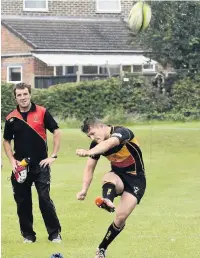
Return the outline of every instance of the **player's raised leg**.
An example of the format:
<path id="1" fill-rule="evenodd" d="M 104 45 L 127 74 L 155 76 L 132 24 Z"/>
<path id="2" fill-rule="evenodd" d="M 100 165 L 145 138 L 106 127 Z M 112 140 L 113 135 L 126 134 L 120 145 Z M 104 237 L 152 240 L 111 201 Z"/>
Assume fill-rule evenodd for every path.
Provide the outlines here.
<path id="1" fill-rule="evenodd" d="M 102 190 L 102 197 L 100 197 L 100 196 L 95 199 L 95 202 L 97 206 L 106 210 L 110 212 L 114 212 L 115 211 L 115 207 L 113 203 L 114 199 L 117 195 L 122 193 L 124 189 L 124 185 L 120 177 L 113 172 L 109 172 L 105 174 L 102 180 L 102 185 L 103 183 Z"/>
<path id="2" fill-rule="evenodd" d="M 124 192 L 122 195 L 119 205 L 116 210 L 116 215 L 114 221 L 110 226 L 108 229 L 106 234 L 104 238 L 100 244 L 97 250 L 95 258 L 103 258 L 107 255 L 105 255 L 106 251 L 107 248 L 116 237 L 120 234 L 123 229 L 125 225 L 125 223 L 128 217 L 132 212 L 136 206 L 137 205 L 137 201 L 136 197 L 131 194 L 127 192 Z"/>

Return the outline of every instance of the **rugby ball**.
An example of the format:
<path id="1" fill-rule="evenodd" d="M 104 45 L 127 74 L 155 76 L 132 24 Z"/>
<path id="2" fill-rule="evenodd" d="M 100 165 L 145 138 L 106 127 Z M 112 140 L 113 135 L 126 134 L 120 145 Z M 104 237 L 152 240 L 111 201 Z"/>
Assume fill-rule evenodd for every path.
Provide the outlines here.
<path id="1" fill-rule="evenodd" d="M 146 3 L 141 1 L 141 2 L 136 3 L 132 8 L 129 14 L 128 21 L 128 25 L 132 32 L 134 33 L 138 33 L 143 31 L 147 29 L 150 23 L 151 17 L 151 7 Z"/>

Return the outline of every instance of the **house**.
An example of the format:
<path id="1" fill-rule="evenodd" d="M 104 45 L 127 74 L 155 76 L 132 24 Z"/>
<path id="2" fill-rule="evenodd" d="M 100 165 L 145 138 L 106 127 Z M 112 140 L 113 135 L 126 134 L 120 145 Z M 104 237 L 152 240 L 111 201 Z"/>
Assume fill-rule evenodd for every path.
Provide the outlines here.
<path id="1" fill-rule="evenodd" d="M 30 0 L 2 0 L 2 81 L 17 83 L 23 81 L 32 85 L 38 88 L 45 88 L 58 83 L 73 81 L 85 80 L 119 75 L 122 71 L 137 72 L 155 72 L 155 66 L 156 62 L 152 61 L 145 57 L 144 51 L 135 38 L 133 44 L 130 44 L 130 32 L 124 20 L 127 17 L 133 2 L 129 0 L 73 0 Z"/>

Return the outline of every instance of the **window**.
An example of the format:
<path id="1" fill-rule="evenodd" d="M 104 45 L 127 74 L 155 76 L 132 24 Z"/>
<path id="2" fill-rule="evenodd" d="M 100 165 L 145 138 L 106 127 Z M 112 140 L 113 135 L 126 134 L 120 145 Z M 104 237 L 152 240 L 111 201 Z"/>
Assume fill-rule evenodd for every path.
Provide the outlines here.
<path id="1" fill-rule="evenodd" d="M 142 65 L 134 65 L 133 68 L 133 72 L 140 73 L 138 72 L 142 72 Z"/>
<path id="2" fill-rule="evenodd" d="M 48 0 L 24 0 L 23 10 L 26 11 L 48 11 Z"/>
<path id="3" fill-rule="evenodd" d="M 96 0 L 96 12 L 103 13 L 120 13 L 121 11 L 121 0 Z"/>
<path id="4" fill-rule="evenodd" d="M 148 64 L 144 64 L 143 67 L 143 72 L 148 71 L 146 72 L 151 71 L 155 71 L 155 65 L 148 63 L 150 64 L 146 63 Z"/>
<path id="5" fill-rule="evenodd" d="M 105 75 L 109 74 L 108 73 L 107 67 L 103 66 L 100 66 L 99 69 L 99 74 Z"/>
<path id="6" fill-rule="evenodd" d="M 130 73 L 131 71 L 131 65 L 124 65 L 126 66 L 122 66 L 122 70 L 125 72 Z"/>
<path id="7" fill-rule="evenodd" d="M 149 69 L 147 70 L 152 69 L 153 69 L 153 64 L 144 64 L 143 67 L 143 69 Z"/>
<path id="8" fill-rule="evenodd" d="M 102 74 L 107 75 L 108 73 L 109 72 L 111 76 L 114 75 L 119 75 L 120 73 L 120 66 L 118 65 L 108 65 L 108 69 L 107 66 L 100 66 L 99 69 L 99 74 Z"/>
<path id="9" fill-rule="evenodd" d="M 10 66 L 8 67 L 7 68 L 7 82 L 17 83 L 22 82 L 22 67 L 20 66 Z"/>
<path id="10" fill-rule="evenodd" d="M 56 66 L 56 76 L 69 75 L 71 74 L 72 75 L 76 74 L 77 70 L 78 72 L 78 67 L 76 66 Z"/>
<path id="11" fill-rule="evenodd" d="M 110 65 L 109 68 L 111 77 L 113 75 L 119 75 L 120 73 L 120 65 Z"/>
<path id="12" fill-rule="evenodd" d="M 78 67 L 76 66 L 66 66 L 65 68 L 65 72 L 66 76 L 68 74 L 76 74 L 77 70 L 78 72 Z"/>
<path id="13" fill-rule="evenodd" d="M 56 76 L 60 76 L 63 75 L 63 67 L 61 66 L 56 66 Z"/>
<path id="14" fill-rule="evenodd" d="M 84 66 L 82 67 L 83 71 L 83 74 L 98 74 L 98 67 L 96 66 Z"/>

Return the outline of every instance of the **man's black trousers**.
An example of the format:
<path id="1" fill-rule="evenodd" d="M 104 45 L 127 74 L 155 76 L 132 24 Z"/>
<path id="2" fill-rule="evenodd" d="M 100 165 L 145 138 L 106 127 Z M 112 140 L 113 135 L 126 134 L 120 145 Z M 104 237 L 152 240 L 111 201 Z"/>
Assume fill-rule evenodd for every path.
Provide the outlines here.
<path id="1" fill-rule="evenodd" d="M 50 167 L 42 168 L 38 166 L 35 168 L 30 168 L 26 179 L 24 183 L 18 183 L 15 178 L 14 174 L 11 175 L 11 180 L 13 188 L 14 198 L 16 202 L 17 206 L 17 212 L 19 219 L 20 227 L 23 237 L 31 236 L 35 236 L 36 234 L 33 229 L 33 224 L 32 201 L 32 197 L 31 186 L 34 184 L 37 190 L 40 210 L 50 239 L 53 234 L 61 232 L 61 228 L 56 212 L 53 202 L 50 198 Z"/>

